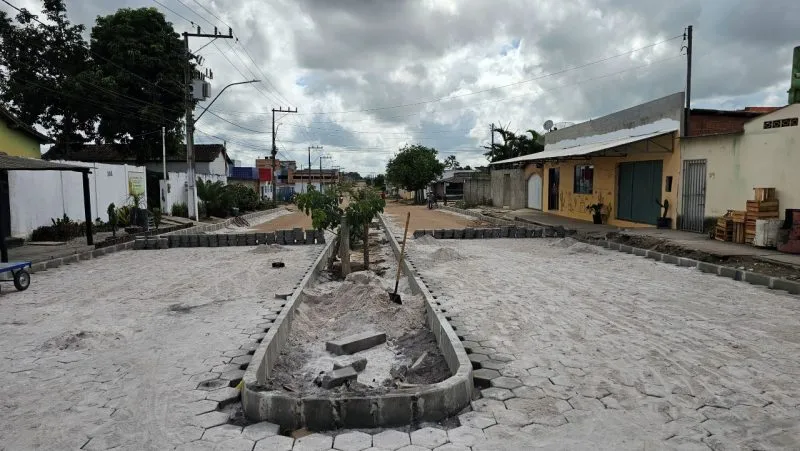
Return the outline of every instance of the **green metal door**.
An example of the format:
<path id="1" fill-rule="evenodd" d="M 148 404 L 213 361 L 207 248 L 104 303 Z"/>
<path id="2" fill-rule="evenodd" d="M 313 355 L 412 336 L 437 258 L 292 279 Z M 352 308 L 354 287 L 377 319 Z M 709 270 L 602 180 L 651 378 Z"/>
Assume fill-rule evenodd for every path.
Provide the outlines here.
<path id="1" fill-rule="evenodd" d="M 662 168 L 663 162 L 659 160 L 649 161 L 621 163 L 619 167 L 618 186 L 617 219 L 649 224 L 655 224 L 660 213 L 661 191 Z"/>

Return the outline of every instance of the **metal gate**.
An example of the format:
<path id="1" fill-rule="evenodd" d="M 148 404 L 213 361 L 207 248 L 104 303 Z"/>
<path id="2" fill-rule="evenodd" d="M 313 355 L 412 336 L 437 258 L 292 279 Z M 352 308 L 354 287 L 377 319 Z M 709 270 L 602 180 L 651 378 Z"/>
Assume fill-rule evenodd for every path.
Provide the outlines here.
<path id="1" fill-rule="evenodd" d="M 538 174 L 532 174 L 528 181 L 528 199 L 527 206 L 532 209 L 541 210 L 542 208 L 542 177 Z"/>
<path id="2" fill-rule="evenodd" d="M 705 200 L 706 184 L 706 160 L 685 160 L 683 163 L 682 209 L 680 223 L 679 227 L 683 230 L 704 233 Z"/>

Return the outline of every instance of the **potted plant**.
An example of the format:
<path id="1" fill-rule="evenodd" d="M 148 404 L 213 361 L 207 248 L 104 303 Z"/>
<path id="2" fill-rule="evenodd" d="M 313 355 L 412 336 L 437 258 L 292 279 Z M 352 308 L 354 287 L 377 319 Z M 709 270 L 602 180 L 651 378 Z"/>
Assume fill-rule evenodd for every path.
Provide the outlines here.
<path id="1" fill-rule="evenodd" d="M 661 204 L 656 198 L 656 203 L 664 210 L 661 216 L 657 218 L 657 225 L 656 223 L 658 229 L 671 229 L 671 218 L 667 217 L 669 206 L 669 202 L 666 198 Z"/>
<path id="2" fill-rule="evenodd" d="M 586 208 L 592 212 L 593 224 L 603 224 L 602 217 L 602 212 L 604 204 L 600 203 L 596 203 L 587 206 Z"/>

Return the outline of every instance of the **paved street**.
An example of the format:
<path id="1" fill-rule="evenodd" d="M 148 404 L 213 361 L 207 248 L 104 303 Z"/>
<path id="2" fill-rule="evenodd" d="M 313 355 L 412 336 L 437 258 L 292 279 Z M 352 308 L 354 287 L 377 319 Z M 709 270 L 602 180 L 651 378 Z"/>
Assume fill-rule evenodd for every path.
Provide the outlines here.
<path id="1" fill-rule="evenodd" d="M 800 304 L 794 296 L 630 255 L 554 239 L 502 239 L 498 240 L 444 241 L 429 246 L 412 241 L 408 253 L 440 299 L 480 369 L 475 374 L 486 386 L 471 418 L 480 419 L 483 427 L 473 449 L 489 450 L 539 447 L 563 449 L 651 449 L 660 448 L 703 449 L 760 449 L 793 448 L 800 440 L 800 343 L 797 338 L 800 322 Z M 450 261 L 430 259 L 431 254 L 442 247 L 449 248 Z"/>
<path id="2" fill-rule="evenodd" d="M 0 449 L 15 450 L 42 449 L 65 450 L 82 449 L 170 449 L 186 442 L 188 449 L 202 449 L 202 444 L 188 442 L 204 439 L 225 449 L 253 448 L 255 440 L 278 432 L 266 425 L 251 427 L 243 438 L 230 442 L 232 430 L 241 433 L 243 428 L 225 424 L 230 413 L 218 410 L 219 405 L 236 401 L 237 391 L 232 387 L 243 374 L 241 366 L 250 362 L 250 351 L 281 307 L 274 294 L 292 289 L 321 250 L 322 246 L 295 246 L 275 254 L 255 253 L 251 247 L 173 249 L 158 251 L 128 251 L 33 274 L 30 289 L 19 293 L 4 285 L 0 303 Z M 270 263 L 280 258 L 287 267 L 273 270 Z"/>

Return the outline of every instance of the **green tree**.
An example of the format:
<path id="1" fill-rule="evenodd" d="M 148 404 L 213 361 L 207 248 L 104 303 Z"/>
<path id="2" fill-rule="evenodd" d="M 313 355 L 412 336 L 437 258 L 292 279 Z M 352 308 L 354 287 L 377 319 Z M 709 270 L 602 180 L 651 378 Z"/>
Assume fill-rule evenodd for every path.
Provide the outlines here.
<path id="1" fill-rule="evenodd" d="M 456 169 L 460 167 L 460 163 L 457 160 L 456 156 L 454 155 L 450 155 L 444 160 L 444 165 L 446 169 Z"/>
<path id="2" fill-rule="evenodd" d="M 212 182 L 211 180 L 205 181 L 198 177 L 196 183 L 197 195 L 204 208 L 206 218 L 209 217 L 214 213 L 221 213 L 221 210 L 225 202 L 226 191 L 225 186 L 221 181 L 216 181 Z M 219 216 L 226 216 L 228 212 L 225 212 Z"/>
<path id="3" fill-rule="evenodd" d="M 544 146 L 539 141 L 540 135 L 533 130 L 526 130 L 531 135 L 530 139 L 527 135 L 517 135 L 506 128 L 500 127 L 494 129 L 494 132 L 500 135 L 502 142 L 483 147 L 488 150 L 484 154 L 490 162 L 499 161 L 539 152 L 544 151 Z"/>
<path id="4" fill-rule="evenodd" d="M 386 191 L 386 184 L 385 175 L 383 174 L 378 174 L 373 180 L 373 186 L 377 189 L 381 191 Z"/>
<path id="5" fill-rule="evenodd" d="M 387 164 L 385 180 L 393 185 L 409 191 L 415 191 L 423 189 L 430 183 L 442 175 L 445 165 L 437 159 L 437 153 L 435 149 L 419 145 L 404 146 Z"/>
<path id="6" fill-rule="evenodd" d="M 181 122 L 184 98 L 183 93 L 184 71 L 186 61 L 183 41 L 160 11 L 154 8 L 126 9 L 98 18 L 91 32 L 91 48 L 99 75 L 107 82 L 110 88 L 99 92 L 105 102 L 118 106 L 114 111 L 106 109 L 100 112 L 98 132 L 105 142 L 119 142 L 130 143 L 139 164 L 161 154 L 161 136 L 157 133 L 149 133 L 163 126 L 168 128 L 171 141 L 177 141 L 176 137 L 181 136 Z"/>
<path id="7" fill-rule="evenodd" d="M 44 0 L 41 20 L 24 8 L 16 17 L 16 24 L 4 13 L 0 10 L 0 65 L 0 100 L 25 123 L 40 125 L 56 142 L 57 146 L 68 146 L 76 142 L 81 143 L 93 136 L 97 117 L 98 105 L 93 99 L 93 94 L 99 81 L 92 67 L 87 45 L 82 36 L 85 29 L 83 25 L 75 25 L 68 20 L 65 2 L 61 0 Z"/>

